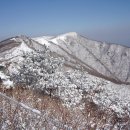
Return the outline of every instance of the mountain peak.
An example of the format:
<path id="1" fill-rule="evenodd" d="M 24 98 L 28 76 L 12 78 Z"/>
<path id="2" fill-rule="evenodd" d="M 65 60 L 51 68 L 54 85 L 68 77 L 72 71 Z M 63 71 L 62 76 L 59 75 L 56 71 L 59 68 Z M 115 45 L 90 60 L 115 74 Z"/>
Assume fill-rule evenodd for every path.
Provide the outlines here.
<path id="1" fill-rule="evenodd" d="M 74 39 L 78 37 L 79 36 L 80 36 L 78 33 L 74 32 L 67 32 L 69 33 L 62 34 L 56 37 L 55 39 L 59 39 L 64 41 L 65 40 L 69 38 Z"/>
<path id="2" fill-rule="evenodd" d="M 76 32 L 69 32 L 64 35 L 66 35 L 77 36 L 79 34 Z"/>
<path id="3" fill-rule="evenodd" d="M 79 34 L 75 32 L 67 32 L 69 33 L 62 34 L 58 36 L 58 37 L 62 38 L 60 37 L 66 38 L 67 37 L 71 37 L 76 38 Z"/>
<path id="4" fill-rule="evenodd" d="M 62 34 L 62 36 L 66 36 L 77 37 L 78 35 L 78 33 L 74 32 L 67 32 L 69 33 Z"/>

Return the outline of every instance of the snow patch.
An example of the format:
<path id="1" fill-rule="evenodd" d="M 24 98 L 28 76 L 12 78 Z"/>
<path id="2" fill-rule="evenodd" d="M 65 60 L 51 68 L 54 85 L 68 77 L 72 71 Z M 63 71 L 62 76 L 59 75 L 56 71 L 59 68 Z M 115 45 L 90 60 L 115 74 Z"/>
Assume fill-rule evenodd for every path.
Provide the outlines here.
<path id="1" fill-rule="evenodd" d="M 5 88 L 8 89 L 12 87 L 13 87 L 13 81 L 10 81 L 9 77 L 10 79 L 10 77 L 6 75 L 2 72 L 0 72 L 0 78 L 1 78 L 3 82 L 2 83 Z"/>
<path id="2" fill-rule="evenodd" d="M 39 38 L 35 38 L 33 39 L 43 45 L 46 45 L 48 48 L 50 45 L 50 43 L 45 39 L 47 38 L 41 37 L 37 37 Z"/>
<path id="3" fill-rule="evenodd" d="M 7 89 L 11 89 L 9 88 L 13 87 L 13 81 L 7 80 L 8 81 L 4 81 L 3 84 L 6 88 Z"/>

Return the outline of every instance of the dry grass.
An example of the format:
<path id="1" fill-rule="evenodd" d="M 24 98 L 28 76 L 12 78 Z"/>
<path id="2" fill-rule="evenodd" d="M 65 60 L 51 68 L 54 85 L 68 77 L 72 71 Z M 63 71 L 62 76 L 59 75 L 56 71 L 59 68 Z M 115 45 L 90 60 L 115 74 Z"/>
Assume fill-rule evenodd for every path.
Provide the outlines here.
<path id="1" fill-rule="evenodd" d="M 115 126 L 120 123 L 121 124 L 125 122 L 127 122 L 127 127 L 125 127 L 125 125 L 123 129 L 122 125 L 119 125 L 120 129 L 122 126 L 122 129 L 120 130 L 128 130 L 129 118 L 125 117 L 127 118 L 122 119 L 118 118 L 115 113 L 110 110 L 102 110 L 92 102 L 90 102 L 86 100 L 85 103 L 85 109 L 82 110 L 77 107 L 78 108 L 73 109 L 69 108 L 71 109 L 65 107 L 60 99 L 55 97 L 51 97 L 42 93 L 43 92 L 34 91 L 30 89 L 26 89 L 22 87 L 15 87 L 15 89 L 5 90 L 2 88 L 1 87 L 0 92 L 5 93 L 10 97 L 11 97 L 16 100 L 23 103 L 32 108 L 34 108 L 42 112 L 45 111 L 49 114 L 47 116 L 51 118 L 56 119 L 64 124 L 66 124 L 76 130 L 79 128 L 83 130 L 87 130 L 85 129 L 92 130 L 96 130 L 97 128 L 102 129 L 107 128 L 107 124 L 110 124 L 110 127 L 108 127 L 108 130 L 116 130 Z M 0 106 L 6 108 L 6 112 L 8 113 L 8 120 L 10 120 L 11 124 L 10 129 L 12 130 L 17 127 L 15 127 L 13 122 L 11 122 L 14 118 L 16 114 L 22 112 L 22 117 L 24 120 L 24 122 L 29 122 L 24 119 L 26 117 L 31 118 L 39 118 L 36 116 L 30 116 L 28 117 L 27 114 L 28 112 L 21 110 L 18 106 L 14 107 L 13 105 L 8 102 L 5 102 L 3 105 L 3 99 L 0 99 Z M 37 122 L 34 127 L 40 130 L 40 128 L 44 127 L 48 130 L 50 130 L 54 127 L 53 126 L 52 124 L 49 124 L 43 120 L 41 124 Z M 0 115 L 1 119 L 0 122 L 4 121 L 3 120 L 2 115 Z M 62 129 L 60 128 L 56 127 L 58 128 L 56 129 Z"/>
<path id="2" fill-rule="evenodd" d="M 15 89 L 8 89 L 10 90 L 3 89 L 1 86 L 0 92 L 4 93 L 15 100 L 25 104 L 30 107 L 38 110 L 42 112 L 43 111 L 47 111 L 50 118 L 54 118 L 58 120 L 64 124 L 64 123 L 66 124 L 70 118 L 69 115 L 70 115 L 69 112 L 66 107 L 63 106 L 61 101 L 57 98 L 46 95 L 41 92 L 35 91 L 28 89 L 26 89 L 22 87 L 15 87 Z M 15 108 L 12 109 L 12 107 L 10 103 L 8 101 L 6 104 L 3 104 L 3 99 L 1 99 L 0 102 L 0 106 L 2 106 L 4 105 L 4 107 L 9 108 L 7 111 L 10 118 L 7 119 L 12 120 L 13 116 L 13 114 L 17 113 L 19 110 Z M 49 129 L 47 124 L 46 127 L 48 129 Z M 24 119 L 24 116 L 23 117 Z"/>

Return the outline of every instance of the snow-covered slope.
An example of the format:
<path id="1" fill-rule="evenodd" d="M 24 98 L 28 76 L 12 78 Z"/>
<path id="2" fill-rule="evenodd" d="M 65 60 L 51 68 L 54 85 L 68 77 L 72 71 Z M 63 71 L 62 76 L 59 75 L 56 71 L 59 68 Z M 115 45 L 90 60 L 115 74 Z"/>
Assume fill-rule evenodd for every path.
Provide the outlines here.
<path id="1" fill-rule="evenodd" d="M 15 36 L 17 37 L 10 38 L 1 42 L 0 43 L 0 63 L 4 63 L 6 65 L 7 69 L 6 71 L 9 71 L 11 73 L 15 71 L 17 71 L 17 67 L 19 66 L 19 63 L 23 61 L 23 55 L 24 53 L 33 51 L 37 50 L 41 50 L 45 49 L 45 46 L 40 44 L 28 37 L 24 36 Z"/>
<path id="2" fill-rule="evenodd" d="M 0 60 L 1 62 L 4 61 L 12 59 L 14 59 L 19 56 L 20 56 L 25 52 L 29 52 L 33 50 L 40 50 L 44 49 L 44 46 L 35 41 L 28 37 L 24 36 L 17 36 L 3 41 L 1 42 L 0 43 Z"/>
<path id="3" fill-rule="evenodd" d="M 33 50 L 40 50 L 44 49 L 44 44 L 57 56 L 61 56 L 65 58 L 65 66 L 68 67 L 75 68 L 79 68 L 79 66 L 82 66 L 84 70 L 93 75 L 104 78 L 111 81 L 118 83 L 121 83 L 130 84 L 130 48 L 124 46 L 113 44 L 109 44 L 101 42 L 90 40 L 74 32 L 70 32 L 70 33 L 63 34 L 56 37 L 52 36 L 47 36 L 39 37 L 31 39 L 31 38 L 24 36 L 17 36 L 0 42 L 0 62 L 3 62 L 8 61 L 8 65 L 12 60 L 16 62 L 21 61 L 21 55 L 25 52 L 29 52 Z"/>
<path id="4" fill-rule="evenodd" d="M 63 56 L 66 60 L 66 66 L 77 67 L 78 67 L 78 65 L 82 66 L 83 68 L 91 74 L 110 80 L 117 83 L 130 83 L 130 48 L 123 46 L 115 44 L 110 44 L 103 42 L 101 42 L 90 40 L 74 32 L 70 32 L 70 33 L 63 34 L 56 37 L 50 37 L 48 38 L 44 37 L 34 38 L 34 40 L 35 40 L 42 44 L 46 44 L 52 52 L 54 52 L 61 56 Z"/>
<path id="5" fill-rule="evenodd" d="M 44 50 L 45 48 L 44 44 L 48 46 L 48 48 L 52 51 L 55 56 L 61 56 L 65 58 L 65 67 L 82 69 L 82 71 L 76 70 L 71 69 L 67 71 L 60 70 L 55 72 L 54 79 L 51 81 L 57 85 L 51 85 L 54 87 L 56 86 L 58 90 L 57 92 L 59 97 L 63 102 L 67 106 L 72 108 L 77 106 L 79 108 L 84 108 L 86 102 L 82 100 L 84 99 L 88 101 L 90 100 L 101 109 L 108 110 L 108 109 L 115 113 L 120 117 L 126 116 L 130 117 L 129 113 L 130 109 L 130 87 L 129 83 L 130 81 L 130 48 L 119 45 L 111 44 L 104 43 L 90 40 L 74 32 L 65 34 L 55 37 L 49 36 L 40 37 L 32 39 L 25 36 L 19 36 L 8 39 L 4 41 L 0 42 L 0 62 L 5 64 L 7 69 L 4 71 L 9 71 L 12 75 L 16 73 L 20 63 L 24 60 L 23 53 L 27 52 L 31 52 L 37 50 Z M 0 78 L 6 78 L 7 82 L 4 82 L 4 85 L 11 85 L 14 83 L 8 81 L 9 77 L 2 70 L 0 73 Z M 44 85 L 45 81 L 48 83 L 47 80 L 42 80 L 41 84 Z M 119 84 L 112 83 L 111 81 L 115 82 Z M 30 67 L 29 68 L 31 70 L 35 70 Z M 43 71 L 40 73 L 44 74 Z M 125 83 L 121 85 L 120 83 Z M 49 76 L 52 77 L 53 75 Z"/>

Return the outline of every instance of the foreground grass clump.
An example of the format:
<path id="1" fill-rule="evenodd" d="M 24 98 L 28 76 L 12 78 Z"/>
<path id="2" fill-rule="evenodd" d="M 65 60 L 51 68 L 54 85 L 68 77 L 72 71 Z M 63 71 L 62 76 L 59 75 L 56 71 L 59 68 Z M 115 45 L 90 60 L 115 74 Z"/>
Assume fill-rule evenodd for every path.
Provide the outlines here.
<path id="1" fill-rule="evenodd" d="M 83 130 L 89 129 L 94 130 L 98 129 L 117 130 L 119 128 L 123 130 L 127 130 L 129 127 L 129 121 L 130 121 L 127 117 L 122 119 L 117 117 L 115 113 L 110 110 L 106 109 L 105 111 L 100 109 L 96 104 L 87 100 L 83 102 L 85 102 L 85 108 L 81 110 L 78 106 L 72 109 L 71 108 L 67 108 L 65 107 L 60 99 L 55 97 L 51 97 L 48 95 L 41 93 L 43 92 L 35 91 L 30 89 L 26 89 L 22 87 L 16 87 L 13 89 L 5 90 L 1 88 L 0 92 L 2 92 L 15 101 L 17 101 L 20 103 L 24 104 L 23 107 L 12 102 L 11 101 L 4 98 L 0 98 L 0 110 L 1 108 L 0 115 L 0 129 L 8 129 L 12 130 L 17 129 L 37 129 L 39 130 L 43 128 L 50 130 L 57 128 L 58 129 L 69 129 L 70 127 L 76 130 L 77 129 L 79 128 Z M 31 107 L 31 112 L 28 108 L 30 109 Z M 125 125 L 122 124 L 127 124 Z"/>

